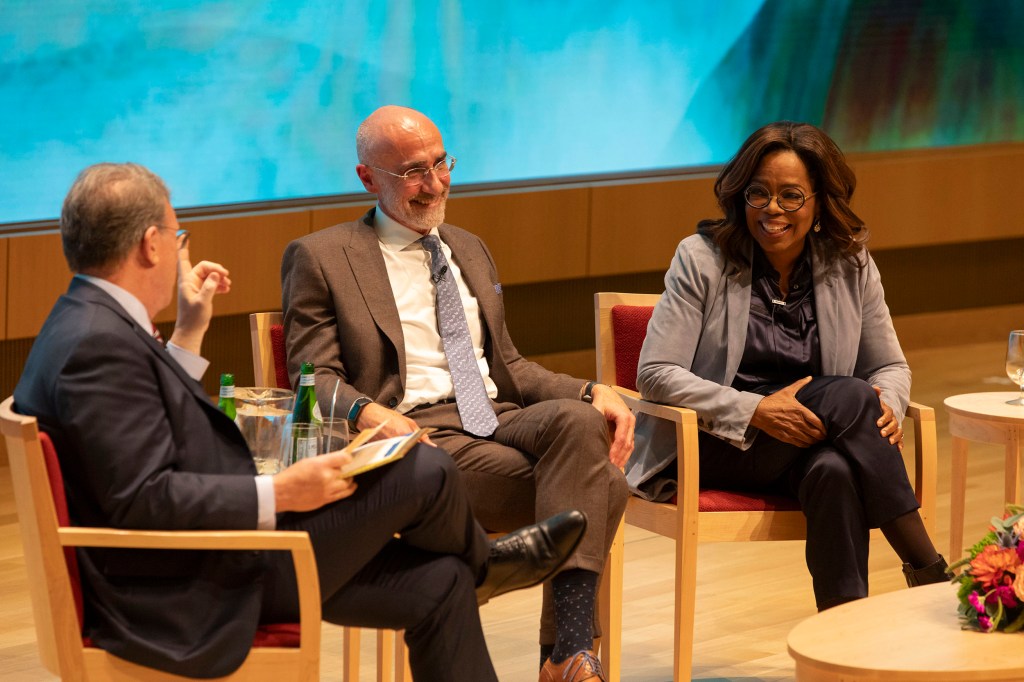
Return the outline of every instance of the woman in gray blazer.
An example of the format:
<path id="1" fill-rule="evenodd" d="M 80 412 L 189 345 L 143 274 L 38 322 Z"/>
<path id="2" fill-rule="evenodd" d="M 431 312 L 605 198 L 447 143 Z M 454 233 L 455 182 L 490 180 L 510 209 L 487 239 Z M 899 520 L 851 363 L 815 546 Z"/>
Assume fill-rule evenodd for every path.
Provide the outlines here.
<path id="1" fill-rule="evenodd" d="M 900 453 L 904 442 L 901 424 L 909 399 L 910 373 L 893 328 L 876 266 L 864 246 L 868 231 L 848 205 L 857 181 L 837 145 L 823 132 L 810 124 L 776 122 L 754 132 L 720 174 L 714 188 L 725 218 L 700 222 L 697 234 L 682 240 L 665 277 L 666 290 L 653 313 L 639 361 L 637 386 L 645 399 L 695 409 L 699 425 L 701 486 L 795 495 L 807 518 L 807 559 L 819 610 L 867 595 L 869 528 L 879 527 L 902 560 L 910 586 L 945 580 L 945 564 L 925 531 Z M 665 469 L 674 459 L 674 439 L 653 420 L 638 421 L 635 453 L 627 466 L 627 479 L 638 494 L 659 499 L 672 493 Z"/>

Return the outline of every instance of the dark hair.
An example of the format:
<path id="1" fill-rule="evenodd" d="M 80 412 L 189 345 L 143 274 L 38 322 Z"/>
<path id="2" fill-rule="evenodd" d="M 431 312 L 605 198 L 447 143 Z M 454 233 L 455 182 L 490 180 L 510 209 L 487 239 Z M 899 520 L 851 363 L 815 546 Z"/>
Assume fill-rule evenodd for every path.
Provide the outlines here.
<path id="1" fill-rule="evenodd" d="M 132 163 L 100 163 L 87 168 L 79 174 L 64 200 L 60 222 L 63 250 L 70 269 L 74 272 L 107 269 L 119 263 L 140 240 L 148 226 L 162 224 L 170 192 L 161 179 L 143 166 Z"/>
<path id="2" fill-rule="evenodd" d="M 864 261 L 858 257 L 868 237 L 868 231 L 863 222 L 852 210 L 849 204 L 856 185 L 856 179 L 842 152 L 832 139 L 820 129 L 810 124 L 787 121 L 779 121 L 764 126 L 749 136 L 736 154 L 721 171 L 714 186 L 716 196 L 725 218 L 715 220 L 705 219 L 698 224 L 698 233 L 711 236 L 728 261 L 740 266 L 750 266 L 747 261 L 753 239 L 746 225 L 744 192 L 761 162 L 768 154 L 783 150 L 793 151 L 806 166 L 819 208 L 820 232 L 809 234 L 813 246 L 828 264 L 842 258 L 861 267 Z"/>

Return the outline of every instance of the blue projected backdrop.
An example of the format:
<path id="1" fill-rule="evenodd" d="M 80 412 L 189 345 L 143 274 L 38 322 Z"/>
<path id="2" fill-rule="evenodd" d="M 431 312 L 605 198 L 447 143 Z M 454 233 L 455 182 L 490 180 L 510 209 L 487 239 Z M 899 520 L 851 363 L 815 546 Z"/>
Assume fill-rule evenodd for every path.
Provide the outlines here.
<path id="1" fill-rule="evenodd" d="M 215 205 L 362 191 L 354 172 L 354 129 L 373 109 L 388 102 L 416 107 L 436 120 L 459 163 L 456 181 L 476 183 L 673 168 L 724 162 L 755 127 L 784 117 L 822 124 L 848 152 L 1024 140 L 1024 4 L 991 0 L 935 0 L 894 4 L 884 0 L 710 0 L 703 2 L 604 0 L 596 12 L 593 0 L 417 3 L 413 0 L 135 0 L 0 0 L 0 223 L 53 219 L 76 172 L 93 162 L 133 160 L 148 166 L 169 181 L 176 206 Z"/>

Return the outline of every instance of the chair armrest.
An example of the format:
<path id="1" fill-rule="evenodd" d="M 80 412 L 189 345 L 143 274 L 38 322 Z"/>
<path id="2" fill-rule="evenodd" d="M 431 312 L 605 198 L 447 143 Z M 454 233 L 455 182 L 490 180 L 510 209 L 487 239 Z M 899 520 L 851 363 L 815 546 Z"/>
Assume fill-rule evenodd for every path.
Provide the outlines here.
<path id="1" fill-rule="evenodd" d="M 303 531 L 167 531 L 129 530 L 89 527 L 61 527 L 58 532 L 62 546 L 98 547 L 144 549 L 223 550 L 300 550 L 310 547 L 307 533 Z"/>
<path id="2" fill-rule="evenodd" d="M 681 425 L 691 425 L 696 428 L 697 423 L 695 411 L 689 408 L 661 404 L 648 401 L 641 398 L 638 392 L 616 386 L 611 387 L 619 394 L 625 404 L 631 409 L 641 413 L 668 420 Z"/>
<path id="3" fill-rule="evenodd" d="M 67 547 L 92 547 L 150 549 L 209 550 L 242 550 L 289 551 L 292 556 L 297 582 L 303 649 L 309 646 L 319 652 L 321 611 L 319 582 L 314 555 L 308 534 L 304 531 L 156 531 L 85 527 L 65 527 L 57 529 L 60 545 Z"/>
<path id="4" fill-rule="evenodd" d="M 676 443 L 678 507 L 680 511 L 680 524 L 676 537 L 681 537 L 685 534 L 692 534 L 695 538 L 697 530 L 696 520 L 699 498 L 699 473 L 698 430 L 696 413 L 693 409 L 655 403 L 640 398 L 639 393 L 619 386 L 612 386 L 614 390 L 619 393 L 626 405 L 636 412 L 667 420 L 674 424 Z"/>

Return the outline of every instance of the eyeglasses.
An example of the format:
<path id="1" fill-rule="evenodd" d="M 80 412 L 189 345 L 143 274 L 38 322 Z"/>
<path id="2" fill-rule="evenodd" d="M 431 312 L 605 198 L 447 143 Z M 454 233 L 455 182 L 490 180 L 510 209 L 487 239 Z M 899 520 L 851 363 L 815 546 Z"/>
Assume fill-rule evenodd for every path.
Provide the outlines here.
<path id="1" fill-rule="evenodd" d="M 189 241 L 190 234 L 188 230 L 183 228 L 181 228 L 176 231 L 176 238 L 178 242 L 178 250 L 184 249 L 188 245 Z"/>
<path id="2" fill-rule="evenodd" d="M 777 195 L 772 195 L 768 189 L 762 185 L 752 184 L 745 189 L 744 194 L 746 203 L 751 207 L 757 209 L 762 209 L 768 206 L 775 197 L 780 208 L 787 212 L 794 212 L 803 207 L 807 199 L 813 197 L 816 193 L 805 195 L 799 188 L 788 188 L 783 190 Z"/>
<path id="3" fill-rule="evenodd" d="M 379 167 L 369 166 L 374 169 L 395 177 L 400 178 L 409 184 L 419 184 L 426 180 L 429 173 L 433 172 L 438 179 L 443 179 L 449 177 L 456 164 L 457 159 L 451 156 L 447 156 L 432 167 L 418 167 L 410 169 L 403 174 L 398 174 Z"/>

